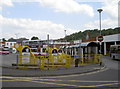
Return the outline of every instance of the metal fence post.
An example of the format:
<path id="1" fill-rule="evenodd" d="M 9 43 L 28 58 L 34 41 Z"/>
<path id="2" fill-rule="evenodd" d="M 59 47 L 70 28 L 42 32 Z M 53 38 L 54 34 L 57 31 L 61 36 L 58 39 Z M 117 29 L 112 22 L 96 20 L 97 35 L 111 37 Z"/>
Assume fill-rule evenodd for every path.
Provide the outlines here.
<path id="1" fill-rule="evenodd" d="M 19 57 L 18 59 L 18 53 L 16 57 L 17 58 L 16 62 L 18 66 L 19 63 L 19 59 L 18 61 Z"/>

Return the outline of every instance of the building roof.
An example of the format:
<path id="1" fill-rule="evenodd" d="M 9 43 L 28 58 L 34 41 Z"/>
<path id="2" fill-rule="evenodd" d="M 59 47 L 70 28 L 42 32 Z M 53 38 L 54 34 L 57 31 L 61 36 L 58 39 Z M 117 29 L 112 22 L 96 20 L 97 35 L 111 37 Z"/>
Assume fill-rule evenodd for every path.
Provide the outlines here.
<path id="1" fill-rule="evenodd" d="M 111 35 L 103 36 L 103 41 L 101 42 L 111 42 L 120 41 L 120 34 L 115 34 Z"/>
<path id="2" fill-rule="evenodd" d="M 99 46 L 99 43 L 97 42 L 84 42 L 86 43 L 81 43 L 80 45 L 81 47 L 94 46 Z"/>

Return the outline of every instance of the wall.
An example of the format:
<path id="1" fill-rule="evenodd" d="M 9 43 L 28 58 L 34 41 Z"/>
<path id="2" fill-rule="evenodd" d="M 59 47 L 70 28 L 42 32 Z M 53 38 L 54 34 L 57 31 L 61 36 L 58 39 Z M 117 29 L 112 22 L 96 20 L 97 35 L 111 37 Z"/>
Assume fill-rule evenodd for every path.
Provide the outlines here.
<path id="1" fill-rule="evenodd" d="M 14 44 L 15 43 L 17 42 L 5 42 L 5 47 L 13 48 Z"/>
<path id="2" fill-rule="evenodd" d="M 104 36 L 104 38 L 103 42 L 111 42 L 120 41 L 120 34 L 114 34 L 116 35 L 112 35 Z"/>

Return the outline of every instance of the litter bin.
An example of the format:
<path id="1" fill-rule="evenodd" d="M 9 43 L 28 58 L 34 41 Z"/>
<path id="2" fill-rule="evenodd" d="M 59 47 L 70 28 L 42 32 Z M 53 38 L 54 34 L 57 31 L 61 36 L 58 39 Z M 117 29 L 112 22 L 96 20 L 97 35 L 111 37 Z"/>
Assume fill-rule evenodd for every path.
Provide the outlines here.
<path id="1" fill-rule="evenodd" d="M 78 66 L 80 60 L 79 59 L 75 59 L 75 67 L 79 67 Z"/>

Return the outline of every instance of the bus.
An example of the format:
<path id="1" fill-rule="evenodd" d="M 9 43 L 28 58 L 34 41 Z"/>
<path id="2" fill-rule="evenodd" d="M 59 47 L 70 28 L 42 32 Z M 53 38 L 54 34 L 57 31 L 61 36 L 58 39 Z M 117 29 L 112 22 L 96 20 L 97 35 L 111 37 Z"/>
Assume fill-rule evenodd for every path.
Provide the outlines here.
<path id="1" fill-rule="evenodd" d="M 120 60 L 120 45 L 111 45 L 110 48 L 110 56 L 112 59 L 116 59 Z"/>
<path id="2" fill-rule="evenodd" d="M 10 52 L 8 47 L 0 47 L 0 54 L 9 54 Z"/>

